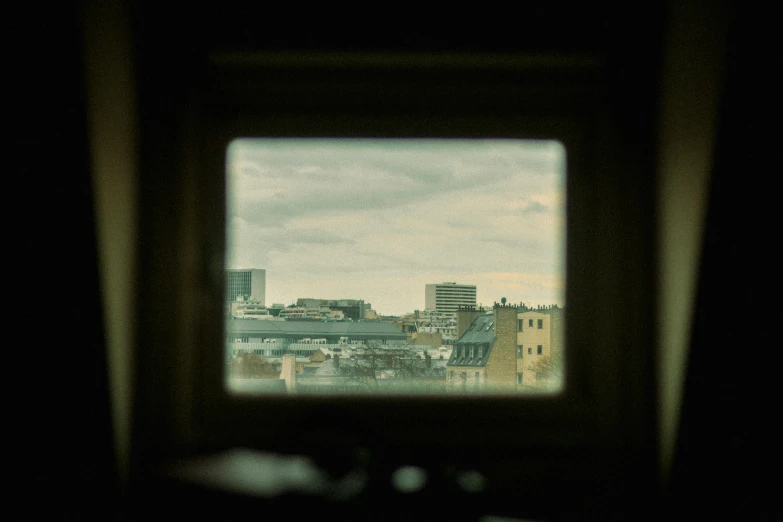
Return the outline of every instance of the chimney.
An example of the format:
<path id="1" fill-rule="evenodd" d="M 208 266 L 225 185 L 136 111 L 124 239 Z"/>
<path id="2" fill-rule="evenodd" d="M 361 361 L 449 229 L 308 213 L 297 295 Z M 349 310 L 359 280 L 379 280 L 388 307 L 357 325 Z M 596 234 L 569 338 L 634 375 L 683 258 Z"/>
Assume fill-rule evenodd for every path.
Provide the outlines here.
<path id="1" fill-rule="evenodd" d="M 284 380 L 288 393 L 296 393 L 296 356 L 292 354 L 283 355 L 282 362 L 282 370 L 280 376 L 280 378 Z"/>
<path id="2" fill-rule="evenodd" d="M 492 350 L 492 356 L 502 355 L 502 357 L 512 360 L 516 357 L 517 341 L 517 308 L 513 306 L 499 306 L 494 309 L 494 321 L 495 339 Z M 517 377 L 515 365 L 513 364 L 502 368 L 498 368 L 495 374 L 495 380 L 497 384 L 511 387 L 515 386 Z"/>
<path id="3" fill-rule="evenodd" d="M 431 361 L 432 359 L 430 355 L 428 353 L 426 356 L 425 354 L 426 368 L 430 369 L 432 365 L 431 366 Z"/>
<path id="4" fill-rule="evenodd" d="M 339 369 L 339 362 L 340 356 L 337 354 L 335 354 L 334 357 L 334 367 L 337 369 Z"/>
<path id="5" fill-rule="evenodd" d="M 483 309 L 476 310 L 474 307 L 460 307 L 456 313 L 457 330 L 456 334 L 457 338 L 461 337 L 463 333 L 467 330 L 470 325 L 475 318 L 484 314 Z"/>

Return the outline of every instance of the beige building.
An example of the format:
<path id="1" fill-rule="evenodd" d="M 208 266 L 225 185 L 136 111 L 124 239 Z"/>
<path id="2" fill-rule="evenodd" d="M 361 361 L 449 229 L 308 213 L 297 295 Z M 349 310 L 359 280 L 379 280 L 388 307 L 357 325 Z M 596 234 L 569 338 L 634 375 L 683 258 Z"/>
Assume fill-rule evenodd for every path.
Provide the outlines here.
<path id="1" fill-rule="evenodd" d="M 428 345 L 437 348 L 441 347 L 443 345 L 441 333 L 423 332 L 412 335 L 412 343 L 409 344 L 418 345 Z"/>
<path id="2" fill-rule="evenodd" d="M 265 306 L 262 301 L 245 299 L 244 297 L 238 296 L 236 300 L 229 303 L 231 318 L 246 319 L 278 320 L 279 318 L 273 316 Z"/>
<path id="3" fill-rule="evenodd" d="M 515 305 L 496 304 L 491 312 L 464 307 L 457 311 L 457 329 L 460 337 L 455 344 L 447 366 L 447 381 L 450 389 L 457 391 L 490 391 L 551 392 L 559 390 L 562 384 L 563 322 L 563 309 L 556 306 L 534 310 L 519 308 Z"/>
<path id="4" fill-rule="evenodd" d="M 556 306 L 519 312 L 517 316 L 517 358 L 518 384 L 528 387 L 544 388 L 548 391 L 556 391 L 562 386 L 563 366 L 563 336 L 564 332 L 563 315 L 564 309 Z"/>

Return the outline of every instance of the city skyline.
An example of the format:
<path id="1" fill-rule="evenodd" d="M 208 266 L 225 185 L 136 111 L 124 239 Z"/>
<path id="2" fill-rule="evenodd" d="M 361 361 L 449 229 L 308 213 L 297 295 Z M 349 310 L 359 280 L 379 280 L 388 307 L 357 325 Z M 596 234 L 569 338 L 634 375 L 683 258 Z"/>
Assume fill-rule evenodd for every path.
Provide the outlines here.
<path id="1" fill-rule="evenodd" d="M 381 315 L 401 315 L 424 307 L 425 285 L 450 281 L 477 286 L 477 305 L 489 306 L 504 297 L 510 302 L 564 305 L 565 151 L 558 142 L 509 140 L 399 140 L 237 139 L 227 150 L 227 239 L 226 268 L 260 268 L 266 270 L 266 303 L 292 304 L 297 298 L 362 299 Z"/>

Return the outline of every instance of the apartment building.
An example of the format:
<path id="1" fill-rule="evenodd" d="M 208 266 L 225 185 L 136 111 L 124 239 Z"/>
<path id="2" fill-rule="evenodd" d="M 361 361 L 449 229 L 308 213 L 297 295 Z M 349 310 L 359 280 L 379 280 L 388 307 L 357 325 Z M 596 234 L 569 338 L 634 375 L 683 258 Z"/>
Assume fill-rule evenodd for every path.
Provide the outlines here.
<path id="1" fill-rule="evenodd" d="M 562 386 L 563 352 L 563 308 L 555 306 L 535 309 L 496 303 L 491 312 L 468 307 L 457 310 L 457 329 L 459 337 L 453 348 L 448 364 L 447 381 L 451 391 L 504 391 L 555 392 Z"/>
<path id="2" fill-rule="evenodd" d="M 528 386 L 543 386 L 555 389 L 562 384 L 564 335 L 563 308 L 554 305 L 550 307 L 543 307 L 519 312 L 517 316 L 517 372 L 518 383 Z"/>

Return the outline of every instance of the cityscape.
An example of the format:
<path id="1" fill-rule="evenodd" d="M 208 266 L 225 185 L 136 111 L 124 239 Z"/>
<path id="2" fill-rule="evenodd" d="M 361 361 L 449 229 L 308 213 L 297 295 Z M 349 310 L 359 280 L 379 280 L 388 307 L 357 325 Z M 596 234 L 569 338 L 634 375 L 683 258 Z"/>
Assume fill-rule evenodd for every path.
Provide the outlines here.
<path id="1" fill-rule="evenodd" d="M 555 393 L 563 387 L 563 326 L 565 271 L 565 150 L 559 142 L 515 140 L 403 140 L 237 139 L 227 149 L 226 372 L 228 389 L 241 393 Z"/>
<path id="2" fill-rule="evenodd" d="M 264 269 L 234 269 L 226 271 L 226 346 L 228 387 L 236 393 L 558 393 L 563 387 L 564 308 L 557 305 L 530 307 L 522 303 L 508 303 L 504 297 L 490 307 L 476 305 L 476 285 L 448 282 L 428 284 L 423 291 L 426 308 L 399 316 L 381 316 L 363 299 L 329 299 L 299 298 L 289 305 L 265 302 L 266 273 Z"/>

